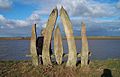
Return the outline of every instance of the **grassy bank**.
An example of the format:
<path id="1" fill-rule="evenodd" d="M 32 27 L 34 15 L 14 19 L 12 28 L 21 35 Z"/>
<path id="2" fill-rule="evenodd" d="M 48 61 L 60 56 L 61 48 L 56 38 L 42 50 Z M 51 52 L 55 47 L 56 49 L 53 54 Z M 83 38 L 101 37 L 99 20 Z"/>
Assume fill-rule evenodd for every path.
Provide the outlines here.
<path id="1" fill-rule="evenodd" d="M 0 37 L 0 40 L 30 40 L 30 37 Z"/>
<path id="2" fill-rule="evenodd" d="M 75 68 L 77 69 L 71 68 L 69 68 L 65 67 L 65 64 L 63 64 L 60 66 L 55 64 L 52 66 L 46 66 L 48 67 L 41 65 L 40 65 L 37 67 L 32 66 L 31 62 L 29 61 L 0 61 L 0 77 L 101 77 L 102 75 L 106 75 L 105 76 L 108 75 L 110 75 L 106 77 L 112 76 L 113 77 L 119 77 L 120 75 L 120 60 L 116 59 L 118 60 L 113 59 L 115 60 L 104 60 L 100 61 L 100 60 L 91 61 L 88 68 L 80 68 L 80 64 L 79 63 L 77 67 Z"/>
<path id="3" fill-rule="evenodd" d="M 120 36 L 88 36 L 88 38 L 87 36 L 88 40 L 120 40 Z M 30 37 L 0 37 L 0 40 L 30 40 Z M 81 36 L 75 36 L 75 40 L 81 40 Z M 61 38 L 64 40 L 66 40 L 66 37 Z"/>

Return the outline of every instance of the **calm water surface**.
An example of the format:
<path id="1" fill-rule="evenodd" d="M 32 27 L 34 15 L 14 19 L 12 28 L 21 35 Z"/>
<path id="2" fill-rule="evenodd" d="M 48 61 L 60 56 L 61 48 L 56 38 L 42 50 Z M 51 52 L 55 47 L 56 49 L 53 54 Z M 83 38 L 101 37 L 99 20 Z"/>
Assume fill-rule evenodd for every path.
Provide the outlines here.
<path id="1" fill-rule="evenodd" d="M 26 57 L 27 54 L 30 54 L 29 47 L 30 41 L 28 40 L 0 40 L 0 60 L 27 60 L 31 59 L 30 57 Z M 94 59 L 110 59 L 119 58 L 120 60 L 120 40 L 90 40 L 88 41 L 89 43 L 89 49 L 92 53 L 92 56 L 89 58 Z M 81 40 L 76 40 L 77 52 L 79 53 L 81 50 Z M 68 49 L 67 42 L 66 40 L 63 40 L 64 52 L 64 53 L 68 53 Z M 53 48 L 53 40 L 52 42 L 52 50 Z"/>

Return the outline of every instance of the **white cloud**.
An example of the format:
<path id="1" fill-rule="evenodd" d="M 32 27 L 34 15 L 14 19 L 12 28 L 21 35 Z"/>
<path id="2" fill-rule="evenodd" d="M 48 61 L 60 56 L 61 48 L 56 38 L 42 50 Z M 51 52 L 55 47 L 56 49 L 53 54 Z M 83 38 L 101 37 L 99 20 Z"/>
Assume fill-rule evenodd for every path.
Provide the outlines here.
<path id="1" fill-rule="evenodd" d="M 24 20 L 20 20 L 16 19 L 18 20 L 14 19 L 8 19 L 4 17 L 4 16 L 0 14 L 0 26 L 8 27 L 9 28 L 22 27 L 30 26 L 34 24 L 36 24 L 40 25 L 41 22 L 42 24 L 46 21 L 41 21 L 40 19 L 40 15 L 36 13 L 33 12 L 29 17 Z"/>
<path id="2" fill-rule="evenodd" d="M 66 0 L 62 0 L 61 3 L 57 4 L 60 5 L 60 4 L 63 5 L 65 7 L 71 16 L 90 16 L 95 17 L 112 16 L 118 14 L 119 11 L 120 13 L 120 11 L 117 10 L 119 9 L 115 8 L 117 7 L 112 4 L 104 3 L 100 3 L 93 0 L 71 0 L 73 1 Z"/>
<path id="3" fill-rule="evenodd" d="M 49 8 L 42 8 L 44 9 L 39 9 L 34 11 L 33 13 L 35 14 L 42 15 L 48 15 L 51 9 Z"/>
<path id="4" fill-rule="evenodd" d="M 7 20 L 7 18 L 4 24 L 6 26 L 10 28 L 19 27 L 23 27 L 31 25 L 28 23 L 30 22 L 28 22 L 25 20 L 9 20 L 11 19 Z"/>
<path id="5" fill-rule="evenodd" d="M 30 15 L 27 19 L 27 21 L 31 23 L 32 24 L 38 24 L 40 21 L 40 16 L 38 14 L 34 13 Z"/>
<path id="6" fill-rule="evenodd" d="M 21 27 L 24 27 L 30 25 L 27 21 L 23 20 L 14 20 L 14 21 L 16 24 L 17 25 Z"/>
<path id="7" fill-rule="evenodd" d="M 44 23 L 42 26 L 42 28 L 46 28 L 47 23 Z"/>
<path id="8" fill-rule="evenodd" d="M 6 20 L 4 16 L 2 15 L 0 15 L 0 26 L 3 26 L 6 22 Z"/>
<path id="9" fill-rule="evenodd" d="M 112 28 L 108 30 L 111 31 L 120 32 L 120 28 L 115 29 Z"/>
<path id="10" fill-rule="evenodd" d="M 6 8 L 4 9 L 9 8 L 10 8 L 12 4 L 12 0 L 0 0 L 0 8 Z"/>
<path id="11" fill-rule="evenodd" d="M 2 26 L 11 28 L 18 27 L 24 27 L 30 25 L 28 21 L 24 20 L 19 20 L 7 19 L 2 15 L 0 15 L 0 25 L 2 25 Z"/>
<path id="12" fill-rule="evenodd" d="M 6 18 L 2 15 L 0 15 L 0 21 L 6 20 L 4 19 Z"/>

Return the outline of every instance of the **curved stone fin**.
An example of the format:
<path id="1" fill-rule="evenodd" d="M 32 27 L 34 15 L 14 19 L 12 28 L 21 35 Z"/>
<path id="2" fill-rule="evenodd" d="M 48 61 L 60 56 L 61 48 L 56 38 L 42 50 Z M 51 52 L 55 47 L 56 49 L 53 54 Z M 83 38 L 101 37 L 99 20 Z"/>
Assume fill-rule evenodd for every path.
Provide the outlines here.
<path id="1" fill-rule="evenodd" d="M 37 36 L 36 31 L 36 24 L 32 26 L 32 31 L 30 43 L 30 50 L 32 57 L 32 63 L 34 66 L 38 66 L 38 60 L 39 62 L 38 57 L 36 47 L 36 40 Z"/>
<path id="2" fill-rule="evenodd" d="M 88 64 L 88 58 L 89 54 L 88 43 L 86 33 L 86 26 L 84 22 L 82 22 L 81 34 L 82 40 L 82 45 L 81 58 L 81 67 L 87 66 Z"/>
<path id="3" fill-rule="evenodd" d="M 51 13 L 47 22 L 46 28 L 45 29 L 44 40 L 42 52 L 42 57 L 43 65 L 52 65 L 50 58 L 50 53 L 49 49 L 51 40 L 52 34 L 54 27 L 55 23 L 56 25 L 56 20 L 58 16 L 58 11 L 56 7 L 54 10 L 53 8 L 53 11 Z"/>
<path id="4" fill-rule="evenodd" d="M 68 60 L 66 66 L 72 67 L 76 67 L 77 56 L 76 47 L 76 46 L 73 33 L 72 25 L 68 15 L 65 9 L 62 7 L 60 11 L 60 15 L 64 28 L 67 40 L 68 44 L 69 53 L 68 54 Z"/>
<path id="5" fill-rule="evenodd" d="M 55 57 L 58 65 L 59 63 L 59 66 L 62 62 L 63 53 L 63 49 L 62 38 L 59 26 L 57 26 L 54 32 L 54 49 Z"/>

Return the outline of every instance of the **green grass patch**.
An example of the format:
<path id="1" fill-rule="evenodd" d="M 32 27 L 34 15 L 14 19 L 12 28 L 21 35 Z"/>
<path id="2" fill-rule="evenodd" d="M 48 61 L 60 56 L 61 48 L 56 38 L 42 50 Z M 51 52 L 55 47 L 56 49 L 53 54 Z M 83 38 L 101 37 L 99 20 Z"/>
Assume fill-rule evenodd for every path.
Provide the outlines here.
<path id="1" fill-rule="evenodd" d="M 120 60 L 118 59 L 113 59 L 109 60 L 95 60 L 91 62 L 90 63 L 88 67 L 84 68 L 80 68 L 80 64 L 75 68 L 65 67 L 65 63 L 61 65 L 56 65 L 58 64 L 53 63 L 53 66 L 46 66 L 40 65 L 36 67 L 32 66 L 31 61 L 0 61 L 0 77 L 101 77 L 103 75 L 115 77 L 119 77 L 120 75 Z"/>

